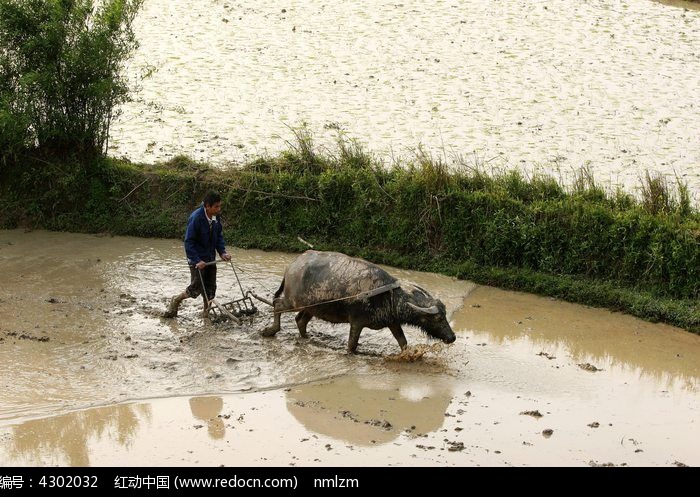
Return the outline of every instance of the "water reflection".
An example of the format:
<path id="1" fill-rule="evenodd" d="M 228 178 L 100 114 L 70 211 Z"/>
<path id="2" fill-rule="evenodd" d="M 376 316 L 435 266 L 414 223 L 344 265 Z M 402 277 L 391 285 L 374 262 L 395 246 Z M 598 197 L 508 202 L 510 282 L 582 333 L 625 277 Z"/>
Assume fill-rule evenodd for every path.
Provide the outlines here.
<path id="1" fill-rule="evenodd" d="M 189 399 L 189 404 L 193 417 L 206 423 L 209 436 L 213 439 L 222 439 L 225 434 L 225 425 L 223 420 L 220 416 L 223 408 L 223 399 L 218 396 L 208 396 L 204 397 L 193 397 Z"/>
<path id="2" fill-rule="evenodd" d="M 466 299 L 465 306 L 453 315 L 455 330 L 472 331 L 497 344 L 516 343 L 529 345 L 534 353 L 544 352 L 562 359 L 570 357 L 576 362 L 587 362 L 606 369 L 619 369 L 642 379 L 650 379 L 665 388 L 675 386 L 691 391 L 697 391 L 700 378 L 700 337 L 671 326 L 646 322 L 630 316 L 522 293 L 505 291 L 488 287 L 479 287 Z"/>
<path id="3" fill-rule="evenodd" d="M 151 422 L 151 406 L 147 404 L 127 404 L 89 409 L 49 418 L 28 421 L 13 427 L 9 439 L 0 451 L 6 453 L 3 464 L 30 466 L 58 465 L 63 466 L 90 466 L 90 445 L 104 442 L 117 444 L 128 449 L 135 440 L 141 421 Z"/>
<path id="4" fill-rule="evenodd" d="M 446 410 L 452 398 L 452 393 L 448 385 L 442 384 L 435 377 L 427 381 L 418 376 L 342 377 L 329 382 L 308 384 L 295 387 L 287 391 L 287 409 L 307 430 L 358 445 L 367 446 L 392 442 L 404 431 L 415 436 L 436 431 L 443 426 Z"/>

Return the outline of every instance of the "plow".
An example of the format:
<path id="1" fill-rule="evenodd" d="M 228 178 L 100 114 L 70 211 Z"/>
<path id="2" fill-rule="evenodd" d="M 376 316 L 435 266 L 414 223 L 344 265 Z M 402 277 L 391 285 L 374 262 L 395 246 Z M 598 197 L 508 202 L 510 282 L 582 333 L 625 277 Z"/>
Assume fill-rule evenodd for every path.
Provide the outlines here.
<path id="1" fill-rule="evenodd" d="M 240 297 L 231 300 L 219 302 L 216 298 L 209 298 L 205 291 L 203 292 L 205 303 L 205 314 L 214 322 L 232 321 L 237 324 L 241 324 L 244 318 L 251 317 L 257 314 L 258 310 L 254 303 L 253 299 L 257 300 L 272 306 L 272 302 L 257 295 L 249 290 L 244 290 L 235 267 L 232 261 L 228 261 L 228 263 L 234 274 L 238 289 L 240 292 Z M 209 262 L 205 266 L 226 263 L 226 261 L 220 260 Z M 199 276 L 203 289 L 205 288 L 202 270 L 198 270 Z"/>

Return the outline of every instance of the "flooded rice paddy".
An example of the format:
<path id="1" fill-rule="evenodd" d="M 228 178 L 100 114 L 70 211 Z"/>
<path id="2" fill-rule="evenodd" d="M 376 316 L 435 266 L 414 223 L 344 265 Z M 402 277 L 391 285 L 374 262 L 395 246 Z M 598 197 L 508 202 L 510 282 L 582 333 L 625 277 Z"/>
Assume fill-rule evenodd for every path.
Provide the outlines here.
<path id="1" fill-rule="evenodd" d="M 180 241 L 13 230 L 0 232 L 0 261 L 8 274 L 0 296 L 0 465 L 455 465 L 700 465 L 698 410 L 700 406 L 700 338 L 682 330 L 600 310 L 520 293 L 503 291 L 437 275 L 388 268 L 391 273 L 419 284 L 445 303 L 458 341 L 449 346 L 438 347 L 412 363 L 388 359 L 400 349 L 388 330 L 364 330 L 356 356 L 345 353 L 349 327 L 312 320 L 308 339 L 299 338 L 292 315 L 284 315 L 282 332 L 270 340 L 258 334 L 272 319 L 264 303 L 259 314 L 244 325 L 214 325 L 201 320 L 199 302 L 187 300 L 178 319 L 159 318 L 170 296 L 182 290 L 188 279 Z M 268 297 L 276 288 L 291 254 L 232 250 L 244 286 Z M 233 275 L 220 268 L 219 298 L 237 297 Z M 419 331 L 407 329 L 409 345 L 431 344 Z"/>
<path id="2" fill-rule="evenodd" d="M 454 0 L 327 2 L 291 1 L 283 4 L 237 0 L 147 0 L 134 26 L 141 46 L 127 72 L 137 91 L 112 129 L 111 154 L 139 161 L 160 161 L 182 153 L 226 167 L 263 154 L 275 154 L 294 140 L 291 128 L 307 123 L 319 146 L 332 148 L 340 129 L 385 160 L 412 157 L 418 146 L 437 157 L 486 169 L 506 167 L 545 172 L 568 182 L 572 171 L 587 166 L 600 182 L 635 189 L 646 169 L 686 181 L 697 201 L 700 190 L 700 114 L 696 97 L 700 89 L 700 11 L 695 3 L 679 1 L 623 0 L 564 0 L 555 2 Z"/>

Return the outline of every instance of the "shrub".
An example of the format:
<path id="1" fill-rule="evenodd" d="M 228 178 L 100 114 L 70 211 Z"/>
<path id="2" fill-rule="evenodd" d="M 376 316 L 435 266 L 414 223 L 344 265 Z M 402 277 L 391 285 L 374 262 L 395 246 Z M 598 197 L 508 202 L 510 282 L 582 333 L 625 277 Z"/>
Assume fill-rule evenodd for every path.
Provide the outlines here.
<path id="1" fill-rule="evenodd" d="M 0 143 L 3 159 L 22 148 L 34 148 L 59 156 L 103 154 L 107 149 L 109 128 L 118 111 L 117 106 L 128 98 L 128 85 L 122 73 L 122 64 L 137 46 L 132 27 L 133 20 L 143 0 L 105 0 L 101 2 L 90 0 L 0 0 Z"/>

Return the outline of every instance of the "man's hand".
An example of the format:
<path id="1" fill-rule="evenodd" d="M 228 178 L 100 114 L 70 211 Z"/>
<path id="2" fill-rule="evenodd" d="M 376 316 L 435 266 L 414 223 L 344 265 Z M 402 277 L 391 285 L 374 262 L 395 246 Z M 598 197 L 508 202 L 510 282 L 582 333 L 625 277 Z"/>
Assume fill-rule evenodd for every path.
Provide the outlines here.
<path id="1" fill-rule="evenodd" d="M 226 261 L 230 261 L 231 260 L 231 256 L 228 253 L 224 252 L 221 256 L 222 260 Z"/>
<path id="2" fill-rule="evenodd" d="M 206 263 L 203 261 L 199 261 L 195 266 L 197 269 L 202 270 L 206 267 Z"/>

